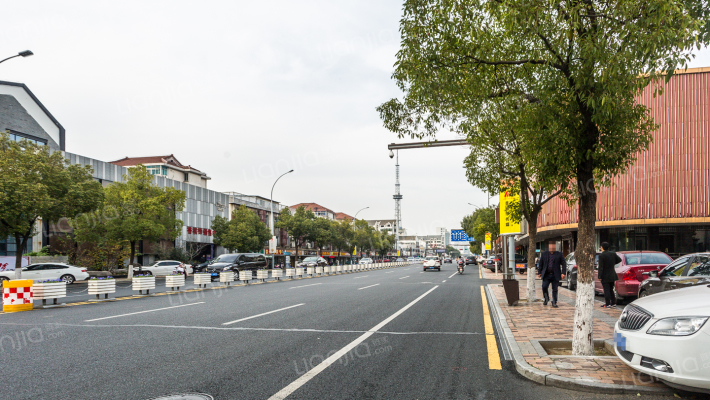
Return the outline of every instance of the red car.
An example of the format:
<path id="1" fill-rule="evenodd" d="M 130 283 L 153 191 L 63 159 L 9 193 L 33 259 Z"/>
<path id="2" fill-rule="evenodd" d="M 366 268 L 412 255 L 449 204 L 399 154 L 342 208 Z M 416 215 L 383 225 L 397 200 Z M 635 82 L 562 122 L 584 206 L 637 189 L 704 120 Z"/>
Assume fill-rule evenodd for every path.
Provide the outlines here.
<path id="1" fill-rule="evenodd" d="M 654 251 L 622 251 L 617 253 L 622 260 L 622 262 L 616 265 L 615 269 L 619 279 L 615 284 L 614 290 L 616 298 L 620 300 L 627 298 L 637 297 L 640 283 L 649 277 L 642 273 L 654 270 L 659 271 L 674 260 L 665 253 Z M 598 277 L 598 265 L 595 265 L 594 280 L 595 292 L 599 293 L 603 293 L 603 288 L 601 282 Z"/>

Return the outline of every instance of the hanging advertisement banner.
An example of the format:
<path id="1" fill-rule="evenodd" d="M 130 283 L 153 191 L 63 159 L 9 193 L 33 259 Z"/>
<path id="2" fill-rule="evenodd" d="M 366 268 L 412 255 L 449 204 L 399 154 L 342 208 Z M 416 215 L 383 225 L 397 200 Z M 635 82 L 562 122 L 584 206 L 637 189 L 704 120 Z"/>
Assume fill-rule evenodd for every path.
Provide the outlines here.
<path id="1" fill-rule="evenodd" d="M 512 219 L 513 209 L 518 201 L 512 193 L 508 189 L 500 193 L 499 205 L 500 211 L 500 235 L 521 234 L 521 225 L 520 221 L 515 221 Z"/>
<path id="2" fill-rule="evenodd" d="M 490 251 L 491 249 L 491 234 L 490 232 L 486 232 L 485 237 L 485 250 Z"/>

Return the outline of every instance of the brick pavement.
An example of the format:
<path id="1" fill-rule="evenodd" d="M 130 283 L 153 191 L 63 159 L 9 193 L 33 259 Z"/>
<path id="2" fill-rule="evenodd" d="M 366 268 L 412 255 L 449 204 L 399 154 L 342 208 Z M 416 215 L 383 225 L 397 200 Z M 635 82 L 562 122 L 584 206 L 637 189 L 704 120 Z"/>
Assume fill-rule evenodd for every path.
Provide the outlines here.
<path id="1" fill-rule="evenodd" d="M 554 309 L 539 302 L 528 304 L 526 300 L 526 287 L 521 281 L 520 290 L 521 300 L 517 306 L 508 307 L 502 285 L 492 284 L 492 290 L 502 309 L 505 317 L 526 362 L 533 367 L 548 373 L 564 377 L 601 383 L 661 387 L 666 386 L 647 375 L 640 373 L 628 367 L 617 357 L 593 357 L 540 355 L 536 349 L 537 340 L 563 339 L 571 340 L 574 315 L 575 292 L 559 287 L 559 308 Z M 600 309 L 601 302 L 597 301 L 593 321 L 595 339 L 609 340 L 613 338 L 613 325 L 621 313 L 621 309 Z M 502 279 L 501 273 L 499 276 L 486 270 L 485 277 L 489 279 Z M 542 297 L 539 280 L 536 281 L 536 288 L 538 299 Z M 526 280 L 528 275 L 518 275 L 519 280 Z"/>

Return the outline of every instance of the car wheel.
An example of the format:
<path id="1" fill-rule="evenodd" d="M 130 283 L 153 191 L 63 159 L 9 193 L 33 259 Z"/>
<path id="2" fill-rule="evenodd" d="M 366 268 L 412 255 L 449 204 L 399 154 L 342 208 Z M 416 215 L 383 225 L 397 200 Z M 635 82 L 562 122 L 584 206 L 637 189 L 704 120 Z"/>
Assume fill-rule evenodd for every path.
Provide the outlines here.
<path id="1" fill-rule="evenodd" d="M 648 295 L 647 291 L 643 290 L 639 293 L 639 298 L 645 297 L 649 296 Z"/>
<path id="2" fill-rule="evenodd" d="M 67 274 L 60 277 L 60 280 L 64 281 L 67 285 L 72 284 L 75 280 L 74 276 L 70 275 Z"/>
<path id="3" fill-rule="evenodd" d="M 8 281 L 11 279 L 4 277 L 0 277 L 0 282 Z"/>
<path id="4" fill-rule="evenodd" d="M 441 269 L 442 268 L 437 268 L 437 272 L 438 270 L 440 273 Z"/>
<path id="5" fill-rule="evenodd" d="M 617 303 L 623 301 L 624 299 L 624 297 L 620 296 L 617 291 L 616 287 L 614 284 L 613 291 L 613 295 L 615 296 Z"/>

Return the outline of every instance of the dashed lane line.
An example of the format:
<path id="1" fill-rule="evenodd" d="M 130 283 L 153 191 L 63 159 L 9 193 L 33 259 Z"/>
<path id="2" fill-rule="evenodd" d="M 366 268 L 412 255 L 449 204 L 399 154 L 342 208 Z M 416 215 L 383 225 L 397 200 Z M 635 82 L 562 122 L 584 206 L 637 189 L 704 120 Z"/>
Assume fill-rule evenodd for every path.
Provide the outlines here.
<path id="1" fill-rule="evenodd" d="M 301 306 L 305 304 L 306 303 L 302 303 L 290 306 L 267 312 L 248 317 L 228 322 L 221 324 L 224 325 L 228 325 L 259 317 L 271 314 L 289 309 Z"/>
<path id="2" fill-rule="evenodd" d="M 361 290 L 376 286 L 380 285 L 379 283 L 377 284 L 375 284 L 368 286 L 360 288 L 357 289 L 360 290 Z"/>
<path id="3" fill-rule="evenodd" d="M 200 304 L 204 304 L 206 302 L 198 302 L 194 303 L 186 304 L 174 306 L 161 308 L 130 313 L 111 316 L 98 318 L 94 319 L 86 320 L 83 322 L 91 322 L 115 318 L 127 316 L 140 314 L 158 311 L 183 307 L 191 306 Z"/>
<path id="4" fill-rule="evenodd" d="M 429 290 L 389 317 L 381 322 L 353 341 L 304 374 L 269 398 L 269 400 L 282 400 L 308 382 L 336 361 L 366 340 L 380 329 L 410 308 L 438 287 L 438 285 Z"/>
<path id="5" fill-rule="evenodd" d="M 321 285 L 323 283 L 313 283 L 315 284 L 311 284 L 299 286 L 288 288 L 291 289 L 300 288 L 305 287 L 317 285 Z"/>

